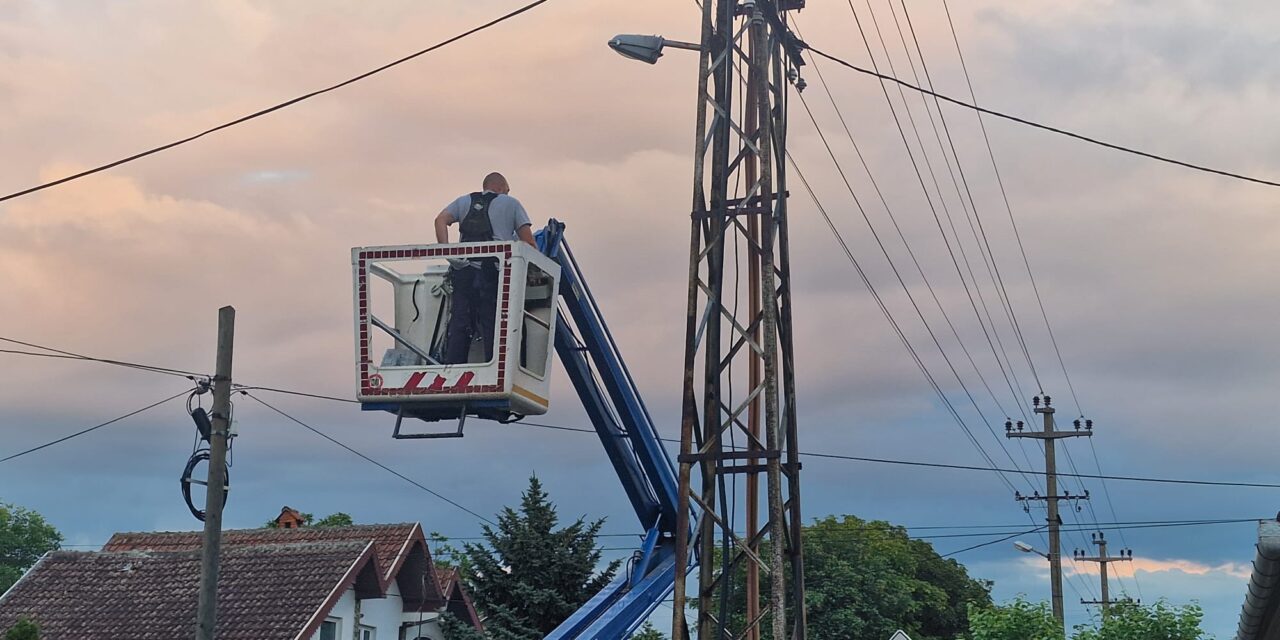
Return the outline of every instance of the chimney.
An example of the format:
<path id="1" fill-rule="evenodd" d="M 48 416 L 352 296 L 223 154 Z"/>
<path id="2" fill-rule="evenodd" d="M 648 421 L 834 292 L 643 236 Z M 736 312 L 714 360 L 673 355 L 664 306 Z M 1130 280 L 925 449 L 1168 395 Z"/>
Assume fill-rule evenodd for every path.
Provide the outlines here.
<path id="1" fill-rule="evenodd" d="M 301 513 L 287 506 L 284 506 L 275 521 L 277 528 L 292 529 L 301 527 L 305 525 L 305 521 Z"/>

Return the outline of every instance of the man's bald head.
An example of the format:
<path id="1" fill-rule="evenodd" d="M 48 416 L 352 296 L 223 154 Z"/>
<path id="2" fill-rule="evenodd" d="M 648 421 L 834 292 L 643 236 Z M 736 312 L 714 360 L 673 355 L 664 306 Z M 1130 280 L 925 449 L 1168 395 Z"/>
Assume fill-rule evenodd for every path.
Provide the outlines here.
<path id="1" fill-rule="evenodd" d="M 501 194 L 505 194 L 509 193 L 510 189 L 507 179 L 500 173 L 494 172 L 489 174 L 484 178 L 482 188 L 487 191 L 490 191 Z"/>

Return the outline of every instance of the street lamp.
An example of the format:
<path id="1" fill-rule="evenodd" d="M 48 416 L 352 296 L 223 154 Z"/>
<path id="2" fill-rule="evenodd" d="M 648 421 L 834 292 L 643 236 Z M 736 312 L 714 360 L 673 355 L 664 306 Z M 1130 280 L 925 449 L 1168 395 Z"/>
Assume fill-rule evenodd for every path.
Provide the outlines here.
<path id="1" fill-rule="evenodd" d="M 666 39 L 655 35 L 650 36 L 631 34 L 622 34 L 614 37 L 607 43 L 614 51 L 627 58 L 654 65 L 663 54 L 663 49 L 668 46 L 681 49 L 700 51 L 701 47 L 697 44 Z"/>
<path id="2" fill-rule="evenodd" d="M 1013 544 L 1014 548 L 1021 552 L 1028 553 L 1034 553 L 1048 560 L 1050 558 L 1048 554 L 1038 551 L 1033 547 L 1021 541 L 1015 541 Z"/>

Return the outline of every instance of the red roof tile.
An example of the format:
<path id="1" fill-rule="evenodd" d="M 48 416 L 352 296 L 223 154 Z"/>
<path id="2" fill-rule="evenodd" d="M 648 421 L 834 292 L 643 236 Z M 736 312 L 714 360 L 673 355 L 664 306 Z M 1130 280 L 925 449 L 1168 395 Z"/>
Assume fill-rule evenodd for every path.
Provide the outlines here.
<path id="1" fill-rule="evenodd" d="M 373 541 L 384 582 L 395 576 L 402 554 L 407 554 L 415 537 L 422 536 L 419 525 L 415 523 L 359 525 L 336 527 L 304 527 L 291 529 L 277 528 L 227 530 L 222 533 L 222 546 L 236 546 L 308 542 Z M 102 551 L 179 551 L 199 549 L 202 537 L 201 531 L 187 532 L 162 532 L 116 533 L 103 547 Z"/>
<path id="2" fill-rule="evenodd" d="M 129 638 L 133 640 L 172 640 L 193 636 L 201 558 L 196 551 L 168 552 L 58 552 L 50 553 L 0 600 L 0 628 L 8 628 L 21 616 L 27 615 L 39 622 L 43 637 L 64 640 L 100 640 L 104 638 Z M 322 543 L 232 547 L 223 550 L 219 581 L 218 640 L 293 640 L 318 614 L 322 615 L 333 605 L 332 594 L 341 592 L 363 571 L 372 571 L 373 554 L 367 542 L 330 542 Z M 372 574 L 366 582 L 377 582 Z"/>

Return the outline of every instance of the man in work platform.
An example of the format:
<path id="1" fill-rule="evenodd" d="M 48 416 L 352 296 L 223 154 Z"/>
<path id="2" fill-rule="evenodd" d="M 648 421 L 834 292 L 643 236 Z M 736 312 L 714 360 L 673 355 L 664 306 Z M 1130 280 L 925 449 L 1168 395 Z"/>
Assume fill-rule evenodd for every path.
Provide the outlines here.
<path id="1" fill-rule="evenodd" d="M 452 304 L 443 359 L 444 364 L 467 363 L 472 342 L 479 336 L 484 342 L 484 361 L 492 360 L 499 275 L 497 258 L 470 259 L 451 259 L 449 277 L 452 287 Z M 505 176 L 495 172 L 485 176 L 481 191 L 461 196 L 446 207 L 436 217 L 434 223 L 437 242 L 449 243 L 449 226 L 458 223 L 460 232 L 460 242 L 522 241 L 536 247 L 528 214 L 517 199 L 509 195 L 510 188 Z"/>

